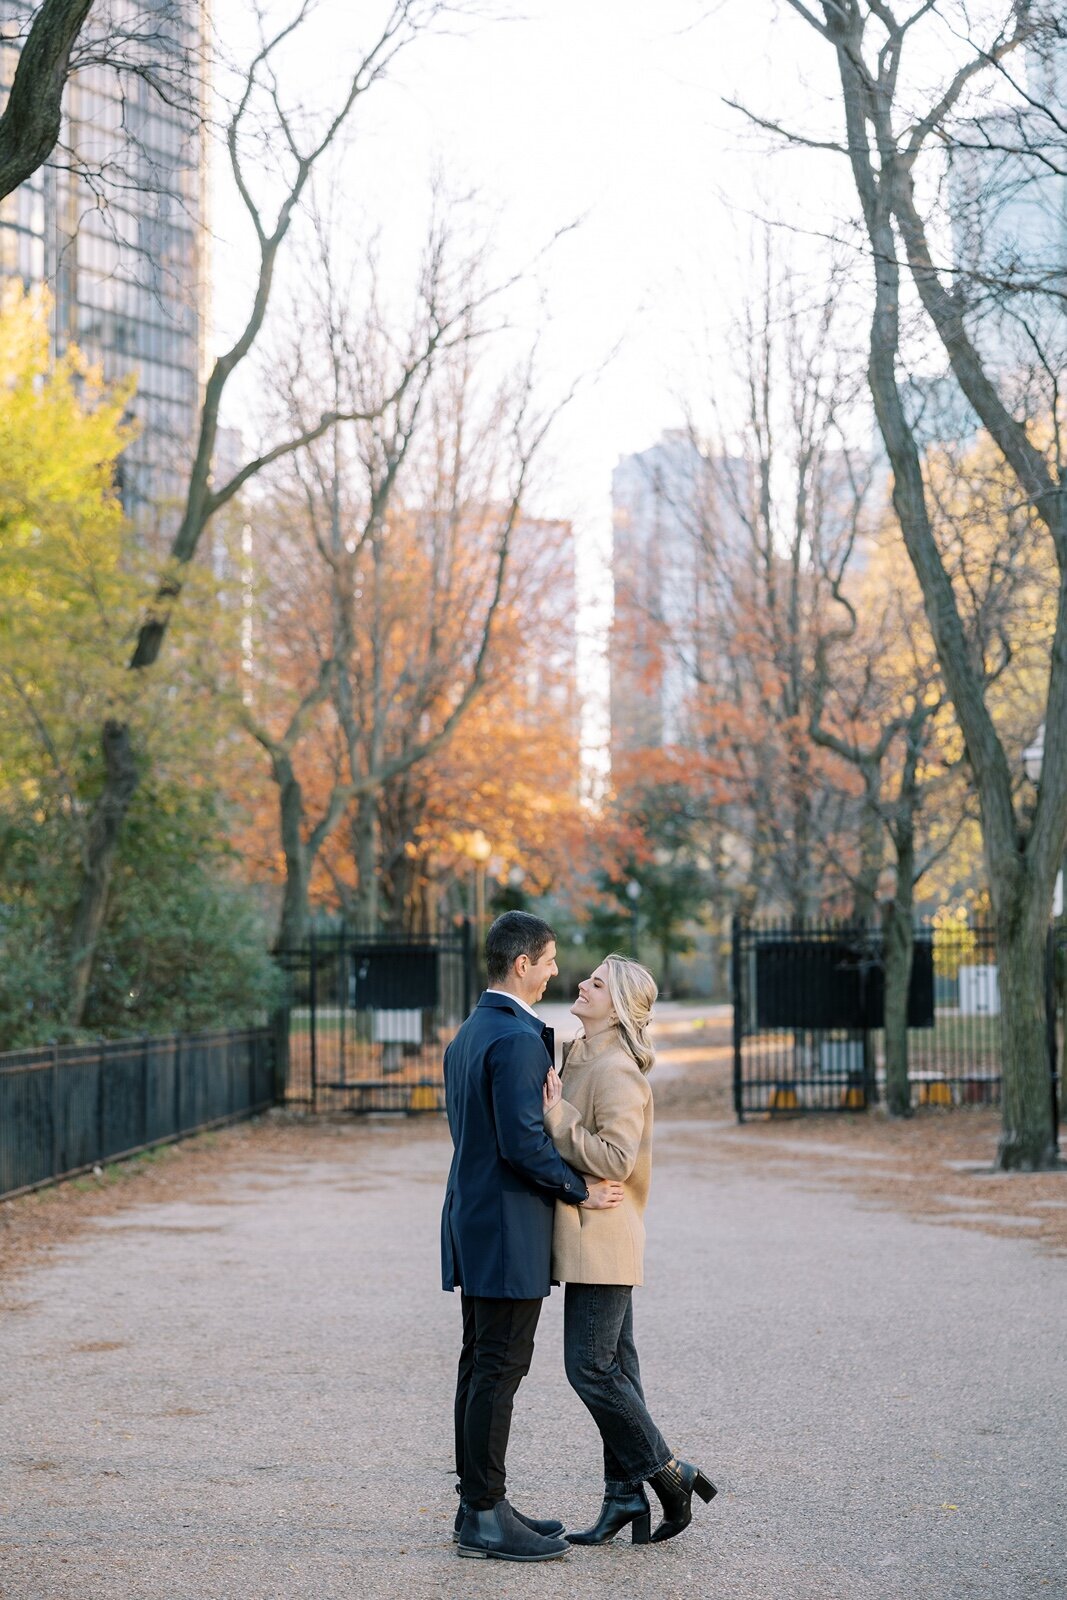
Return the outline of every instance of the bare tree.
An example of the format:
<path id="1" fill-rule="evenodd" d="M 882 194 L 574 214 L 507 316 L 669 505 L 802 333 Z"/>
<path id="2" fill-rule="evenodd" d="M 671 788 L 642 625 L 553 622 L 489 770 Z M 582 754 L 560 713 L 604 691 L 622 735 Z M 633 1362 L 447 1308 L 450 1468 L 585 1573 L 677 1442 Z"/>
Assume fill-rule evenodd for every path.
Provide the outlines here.
<path id="1" fill-rule="evenodd" d="M 1046 934 L 1056 877 L 1067 841 L 1067 497 L 1064 493 L 1060 383 L 1045 361 L 1048 445 L 982 346 L 958 262 L 939 258 L 918 178 L 931 144 L 944 149 L 975 129 L 962 115 L 968 92 L 983 74 L 1008 72 L 1011 56 L 1024 46 L 1049 51 L 1062 43 L 1062 24 L 1055 7 L 1005 0 L 996 26 L 980 37 L 964 4 L 953 7 L 957 37 L 970 41 L 969 53 L 937 94 L 917 112 L 908 107 L 902 72 L 907 48 L 922 25 L 939 19 L 943 7 L 920 3 L 904 14 L 888 0 L 825 0 L 817 7 L 792 0 L 788 4 L 833 50 L 840 83 L 846 140 L 837 147 L 849 163 L 871 252 L 875 282 L 867 377 L 893 475 L 893 500 L 911 560 L 917 573 L 944 680 L 963 734 L 980 804 L 985 855 L 997 929 L 1004 1048 L 1003 1127 L 997 1158 L 1001 1167 L 1033 1169 L 1054 1165 L 1057 1158 L 1051 1106 L 1044 972 Z M 1044 775 L 1031 826 L 1020 812 L 1011 761 L 987 694 L 987 666 L 968 631 L 934 528 L 924 475 L 922 451 L 901 384 L 903 264 L 962 394 L 1006 462 L 1029 514 L 1044 528 L 1061 575 L 1059 606 L 1049 656 Z M 1043 108 L 1043 128 L 1058 127 L 1057 158 L 1062 164 L 1064 127 L 1047 101 Z M 785 131 L 770 118 L 757 118 L 763 126 Z"/>
<path id="2" fill-rule="evenodd" d="M 885 1049 L 887 1102 L 892 1115 L 910 1115 L 911 1101 L 908 1067 L 907 1015 L 914 943 L 915 894 L 919 883 L 950 847 L 967 812 L 961 795 L 950 792 L 950 782 L 959 765 L 938 735 L 944 719 L 944 694 L 925 623 L 909 596 L 887 583 L 884 569 L 873 578 L 846 588 L 838 574 L 830 574 L 829 595 L 833 603 L 816 644 L 811 701 L 811 734 L 816 744 L 858 774 L 862 787 L 862 826 L 854 910 L 868 927 L 874 923 L 887 842 L 892 850 L 893 891 L 881 904 L 885 990 Z M 953 813 L 946 827 L 922 829 L 923 813 L 935 797 Z"/>
<path id="3" fill-rule="evenodd" d="M 716 445 L 703 444 L 709 486 L 694 522 L 707 574 L 702 648 L 695 663 L 709 751 L 725 765 L 724 780 L 737 798 L 732 814 L 749 842 L 747 911 L 770 895 L 800 920 L 818 911 L 832 882 L 852 881 L 857 919 L 871 920 L 884 851 L 883 831 L 869 783 L 858 800 L 833 782 L 824 746 L 812 739 L 813 697 L 817 691 L 819 649 L 835 584 L 840 587 L 864 531 L 873 473 L 871 454 L 848 443 L 858 384 L 844 348 L 834 348 L 843 322 L 841 284 L 835 281 L 812 303 L 788 273 L 775 266 L 768 242 L 763 284 L 744 309 L 735 344 L 742 353 L 743 423 L 720 417 Z M 742 460 L 730 456 L 724 440 L 739 436 Z"/>
<path id="4" fill-rule="evenodd" d="M 317 165 L 336 141 L 358 102 L 381 79 L 402 49 L 441 11 L 439 0 L 395 0 L 376 41 L 360 55 L 340 103 L 319 120 L 316 132 L 303 131 L 307 120 L 285 103 L 276 72 L 278 55 L 309 14 L 311 0 L 303 0 L 290 22 L 263 40 L 247 71 L 225 133 L 233 182 L 254 233 L 258 258 L 253 299 L 245 325 L 230 349 L 217 358 L 208 377 L 200 418 L 199 435 L 181 517 L 154 600 L 142 621 L 129 665 L 133 674 L 146 673 L 155 666 L 189 565 L 213 516 L 262 470 L 327 434 L 343 417 L 331 410 L 243 464 L 219 485 L 211 480 L 222 403 L 229 382 L 256 344 L 267 316 L 279 256 Z M 89 825 L 84 875 L 71 933 L 70 1017 L 76 1022 L 82 1014 L 124 824 L 142 774 L 129 720 L 109 717 L 100 732 L 104 780 Z M 251 123 L 262 114 L 270 119 L 280 163 L 281 199 L 268 215 L 254 192 L 252 169 L 241 143 Z M 442 330 L 432 328 L 427 346 L 398 378 L 396 393 L 404 392 L 435 349 Z"/>
<path id="5" fill-rule="evenodd" d="M 363 927 L 379 925 L 379 807 L 382 794 L 425 764 L 451 739 L 485 685 L 491 661 L 499 656 L 498 619 L 513 587 L 510 560 L 531 467 L 552 417 L 534 413 L 530 369 L 479 401 L 487 293 L 477 292 L 474 267 L 451 262 L 448 226 L 434 226 L 413 325 L 398 338 L 391 334 L 375 294 L 362 328 L 353 327 L 348 288 L 332 283 L 327 250 L 319 263 L 324 285 L 319 327 L 304 328 L 284 376 L 287 410 L 296 422 L 310 394 L 329 394 L 332 411 L 363 420 L 339 423 L 290 461 L 278 503 L 283 509 L 272 557 L 276 601 L 265 597 L 263 677 L 241 719 L 271 760 L 286 871 L 278 944 L 290 948 L 306 938 L 310 876 L 324 846 L 342 822 L 348 823 L 357 887 L 347 909 Z M 275 650 L 282 665 L 303 654 L 295 685 L 271 670 Z M 449 330 L 405 385 L 397 376 L 412 370 L 433 333 Z M 450 286 L 462 309 L 445 311 Z"/>

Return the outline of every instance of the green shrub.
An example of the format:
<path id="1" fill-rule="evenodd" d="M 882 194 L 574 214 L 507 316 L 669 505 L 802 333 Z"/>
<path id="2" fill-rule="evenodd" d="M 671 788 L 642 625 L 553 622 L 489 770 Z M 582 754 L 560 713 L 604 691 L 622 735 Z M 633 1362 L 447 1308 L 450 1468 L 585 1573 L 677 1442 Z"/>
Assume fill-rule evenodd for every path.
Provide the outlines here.
<path id="1" fill-rule="evenodd" d="M 277 970 L 268 950 L 269 932 L 254 891 L 238 881 L 235 858 L 225 841 L 225 819 L 213 795 L 170 786 L 139 791 L 127 822 L 81 1029 L 75 1035 L 67 1015 L 69 930 L 77 894 L 79 865 L 74 828 L 64 814 L 0 820 L 0 1050 L 52 1039 L 178 1032 L 248 1025 L 261 1020 L 279 994 Z"/>

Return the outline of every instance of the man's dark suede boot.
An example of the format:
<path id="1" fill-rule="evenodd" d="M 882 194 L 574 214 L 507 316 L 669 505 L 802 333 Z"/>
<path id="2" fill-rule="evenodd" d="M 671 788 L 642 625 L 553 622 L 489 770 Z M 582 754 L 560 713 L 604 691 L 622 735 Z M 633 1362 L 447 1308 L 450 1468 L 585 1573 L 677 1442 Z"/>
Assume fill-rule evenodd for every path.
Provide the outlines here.
<path id="1" fill-rule="evenodd" d="M 468 1509 L 458 1539 L 458 1554 L 463 1557 L 482 1559 L 489 1558 L 527 1562 L 555 1559 L 568 1553 L 570 1547 L 564 1539 L 541 1535 L 521 1521 L 505 1498 L 486 1510 Z"/>
<path id="2" fill-rule="evenodd" d="M 538 1519 L 529 1517 L 512 1507 L 512 1513 L 518 1521 L 542 1536 L 550 1537 L 564 1534 L 564 1524 L 557 1519 Z M 454 1523 L 453 1542 L 458 1542 L 463 1522 L 469 1508 L 461 1496 Z M 460 1494 L 458 1484 L 455 1491 Z"/>

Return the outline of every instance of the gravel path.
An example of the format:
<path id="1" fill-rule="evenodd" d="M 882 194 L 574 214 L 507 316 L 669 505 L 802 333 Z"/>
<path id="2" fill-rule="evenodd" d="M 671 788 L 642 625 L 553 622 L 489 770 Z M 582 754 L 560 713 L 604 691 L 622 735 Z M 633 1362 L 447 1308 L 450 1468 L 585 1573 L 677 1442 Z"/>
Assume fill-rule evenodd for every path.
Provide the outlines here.
<path id="1" fill-rule="evenodd" d="M 672 1444 L 710 1470 L 721 1492 L 685 1536 L 662 1548 L 583 1550 L 542 1568 L 459 1562 L 452 1553 L 449 1406 L 458 1335 L 458 1304 L 437 1289 L 437 1216 L 450 1147 L 441 1123 L 314 1129 L 223 1170 L 212 1189 L 106 1215 L 18 1281 L 22 1306 L 0 1320 L 0 1592 L 6 1600 L 448 1600 L 472 1595 L 490 1600 L 653 1600 L 721 1596 L 747 1600 L 1007 1600 L 1067 1594 L 1063 1503 L 1067 1265 L 1026 1240 L 928 1225 L 785 1173 L 719 1159 L 724 1131 L 711 1122 L 660 1122 L 649 1230 L 650 1285 L 638 1293 L 638 1331 L 651 1407 Z M 595 1432 L 562 1378 L 559 1295 L 543 1314 L 533 1371 L 520 1393 L 509 1465 L 516 1504 L 580 1524 L 599 1503 Z"/>

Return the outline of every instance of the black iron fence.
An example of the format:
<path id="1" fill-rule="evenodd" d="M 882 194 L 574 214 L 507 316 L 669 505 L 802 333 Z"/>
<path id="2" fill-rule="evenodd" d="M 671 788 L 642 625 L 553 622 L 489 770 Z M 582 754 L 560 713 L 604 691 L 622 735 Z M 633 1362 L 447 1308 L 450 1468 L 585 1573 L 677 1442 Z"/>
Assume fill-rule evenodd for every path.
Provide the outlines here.
<path id="1" fill-rule="evenodd" d="M 733 931 L 734 1105 L 739 1120 L 751 1113 L 860 1110 L 885 1096 L 884 956 L 881 930 L 840 923 L 790 924 L 735 922 Z M 994 928 L 988 923 L 966 924 L 952 917 L 917 926 L 908 1003 L 908 1071 L 913 1106 L 999 1103 L 1001 1078 L 1000 1006 Z M 1053 1101 L 1057 1103 L 1057 1060 L 1062 1047 L 1064 972 L 1067 967 L 1067 927 L 1059 923 L 1049 930 L 1047 965 Z"/>
<path id="2" fill-rule="evenodd" d="M 272 1034 L 265 1028 L 46 1047 L 0 1054 L 0 1195 L 16 1193 L 205 1128 L 246 1117 L 273 1104 L 276 1094 Z"/>
<path id="3" fill-rule="evenodd" d="M 477 969 L 471 924 L 465 921 L 433 935 L 416 938 L 385 934 L 366 935 L 347 929 L 311 936 L 306 946 L 281 952 L 278 958 L 287 977 L 286 1099 L 316 1111 L 407 1112 L 443 1110 L 442 1056 L 446 1044 L 476 1000 Z"/>

